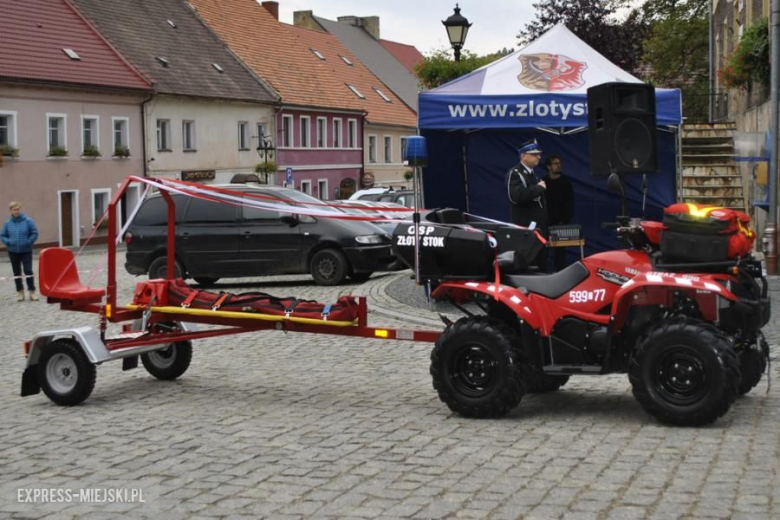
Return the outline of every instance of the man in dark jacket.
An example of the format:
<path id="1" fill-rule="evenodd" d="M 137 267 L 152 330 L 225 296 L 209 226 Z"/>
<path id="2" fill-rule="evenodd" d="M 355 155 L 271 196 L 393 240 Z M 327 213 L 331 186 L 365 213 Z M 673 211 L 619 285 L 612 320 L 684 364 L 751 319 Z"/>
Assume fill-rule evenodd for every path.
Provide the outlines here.
<path id="1" fill-rule="evenodd" d="M 540 162 L 542 152 L 536 140 L 524 142 L 518 149 L 520 162 L 507 172 L 506 181 L 507 193 L 511 209 L 511 222 L 518 225 L 528 227 L 535 222 L 536 228 L 545 239 L 549 236 L 545 193 L 547 187 L 546 183 L 535 174 L 534 169 Z M 546 271 L 547 257 L 546 248 L 543 248 L 532 264 L 539 266 L 542 271 Z"/>
<path id="2" fill-rule="evenodd" d="M 32 247 L 38 238 L 38 231 L 34 221 L 21 211 L 22 207 L 18 202 L 11 202 L 9 206 L 11 217 L 5 223 L 0 234 L 0 240 L 6 245 L 11 263 L 19 302 L 24 300 L 24 294 L 22 278 L 22 268 L 25 274 L 30 300 L 37 301 L 36 291 L 32 267 Z"/>
<path id="3" fill-rule="evenodd" d="M 548 222 L 550 226 L 570 224 L 573 218 L 574 204 L 574 197 L 572 184 L 570 180 L 562 174 L 562 163 L 560 157 L 551 154 L 546 160 L 548 173 L 543 180 L 547 186 L 546 194 Z M 565 248 L 554 248 L 554 263 L 556 272 L 562 270 L 565 266 Z"/>

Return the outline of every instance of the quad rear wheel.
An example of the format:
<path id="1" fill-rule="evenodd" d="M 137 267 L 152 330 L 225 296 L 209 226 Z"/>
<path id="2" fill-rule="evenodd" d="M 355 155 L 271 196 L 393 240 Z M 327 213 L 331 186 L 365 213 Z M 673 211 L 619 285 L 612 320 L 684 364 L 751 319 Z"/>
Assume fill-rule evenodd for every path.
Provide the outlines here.
<path id="1" fill-rule="evenodd" d="M 467 417 L 497 417 L 505 414 L 518 405 L 526 391 L 525 368 L 525 358 L 521 351 L 519 337 L 508 327 L 494 318 L 481 316 L 461 319 L 447 329 L 437 341 L 431 355 L 430 373 L 433 379 L 433 385 L 442 401 L 454 412 Z"/>
<path id="2" fill-rule="evenodd" d="M 759 383 L 767 367 L 767 361 L 769 353 L 768 343 L 761 335 L 754 344 L 749 345 L 738 353 L 738 359 L 742 377 L 739 389 L 740 396 L 748 393 Z"/>
<path id="3" fill-rule="evenodd" d="M 630 364 L 629 377 L 634 395 L 644 409 L 663 423 L 684 426 L 697 426 L 711 423 L 726 413 L 736 398 L 741 379 L 738 360 L 731 341 L 712 325 L 688 317 L 679 317 L 649 329 L 640 340 Z"/>

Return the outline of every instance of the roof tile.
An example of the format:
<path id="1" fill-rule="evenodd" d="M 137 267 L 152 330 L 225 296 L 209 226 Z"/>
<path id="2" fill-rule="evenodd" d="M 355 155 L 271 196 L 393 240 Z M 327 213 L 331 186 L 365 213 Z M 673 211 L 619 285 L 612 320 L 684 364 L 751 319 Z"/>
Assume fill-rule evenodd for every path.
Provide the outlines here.
<path id="1" fill-rule="evenodd" d="M 127 89 L 149 90 L 151 84 L 118 55 L 104 39 L 64 0 L 0 0 L 0 77 L 5 79 L 64 83 Z M 73 49 L 81 59 L 73 60 L 64 52 L 64 48 Z"/>

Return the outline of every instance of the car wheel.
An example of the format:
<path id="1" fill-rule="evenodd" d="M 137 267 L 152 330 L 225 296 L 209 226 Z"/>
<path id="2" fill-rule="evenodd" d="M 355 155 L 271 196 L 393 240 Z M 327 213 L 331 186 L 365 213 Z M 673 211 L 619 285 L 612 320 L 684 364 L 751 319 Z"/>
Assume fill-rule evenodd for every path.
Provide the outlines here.
<path id="1" fill-rule="evenodd" d="M 167 279 L 167 256 L 163 256 L 155 259 L 151 264 L 148 271 L 150 279 Z M 175 266 L 175 278 L 182 278 L 183 276 L 184 270 L 180 262 L 177 259 L 174 264 Z"/>
<path id="2" fill-rule="evenodd" d="M 635 397 L 646 411 L 664 423 L 683 426 L 698 426 L 712 423 L 727 412 L 736 398 L 741 381 L 741 375 L 737 356 L 730 340 L 712 325 L 690 318 L 682 317 L 656 326 L 648 331 L 639 342 L 630 364 L 629 377 Z"/>
<path id="3" fill-rule="evenodd" d="M 206 287 L 214 285 L 219 279 L 220 278 L 202 277 L 194 277 L 195 281 L 202 286 Z"/>
<path id="4" fill-rule="evenodd" d="M 346 258 L 340 251 L 333 249 L 324 249 L 319 251 L 312 257 L 310 269 L 311 274 L 318 285 L 325 286 L 334 286 L 343 283 L 347 275 L 348 270 L 348 266 Z"/>
<path id="5" fill-rule="evenodd" d="M 363 272 L 359 273 L 355 273 L 349 274 L 349 278 L 355 281 L 360 282 L 364 282 L 368 280 L 373 273 L 374 272 Z"/>

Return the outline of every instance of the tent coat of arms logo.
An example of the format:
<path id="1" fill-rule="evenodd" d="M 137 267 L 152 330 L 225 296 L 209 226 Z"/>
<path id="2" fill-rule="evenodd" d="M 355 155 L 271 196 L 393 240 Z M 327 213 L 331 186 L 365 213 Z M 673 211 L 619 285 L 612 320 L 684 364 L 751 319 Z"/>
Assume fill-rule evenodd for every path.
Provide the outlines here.
<path id="1" fill-rule="evenodd" d="M 561 54 L 538 53 L 534 54 L 521 54 L 517 57 L 523 67 L 518 77 L 519 83 L 527 88 L 542 91 L 563 91 L 575 89 L 582 86 L 584 82 L 582 74 L 587 67 L 586 63 L 572 59 Z"/>

